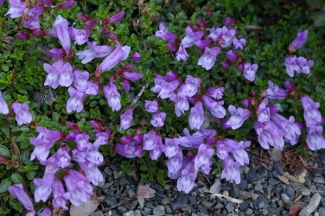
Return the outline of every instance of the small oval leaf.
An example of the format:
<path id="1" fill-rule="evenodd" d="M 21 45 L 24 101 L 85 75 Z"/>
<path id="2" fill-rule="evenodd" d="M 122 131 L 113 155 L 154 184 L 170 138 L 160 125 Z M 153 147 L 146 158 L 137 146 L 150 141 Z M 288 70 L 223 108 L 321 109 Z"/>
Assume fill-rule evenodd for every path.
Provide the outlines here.
<path id="1" fill-rule="evenodd" d="M 23 179 L 21 175 L 18 173 L 13 173 L 11 176 L 12 181 L 17 184 L 22 183 L 23 183 Z"/>
<path id="2" fill-rule="evenodd" d="M 11 186 L 12 182 L 10 178 L 9 178 L 5 179 L 5 180 L 1 182 L 0 187 L 0 193 L 3 193 L 7 191 L 10 186 Z"/>
<path id="3" fill-rule="evenodd" d="M 9 157 L 11 156 L 10 152 L 8 148 L 2 145 L 0 145 L 0 155 L 1 155 L 8 158 Z"/>

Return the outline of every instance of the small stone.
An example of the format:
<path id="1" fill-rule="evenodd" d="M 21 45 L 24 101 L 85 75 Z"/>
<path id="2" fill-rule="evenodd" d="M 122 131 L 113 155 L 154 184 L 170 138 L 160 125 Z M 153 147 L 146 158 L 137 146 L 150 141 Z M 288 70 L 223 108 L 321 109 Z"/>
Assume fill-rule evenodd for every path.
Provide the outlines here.
<path id="1" fill-rule="evenodd" d="M 141 212 L 139 211 L 141 210 L 135 210 L 134 212 L 134 216 L 142 216 Z"/>
<path id="2" fill-rule="evenodd" d="M 217 205 L 213 208 L 217 209 L 221 209 L 224 208 L 224 205 L 220 204 L 222 203 L 217 203 Z"/>
<path id="3" fill-rule="evenodd" d="M 281 196 L 282 201 L 285 202 L 290 201 L 290 199 L 286 193 L 282 193 Z"/>
<path id="4" fill-rule="evenodd" d="M 164 198 L 163 198 L 161 202 L 164 206 L 165 205 L 169 203 L 170 203 L 170 201 L 168 197 Z"/>
<path id="5" fill-rule="evenodd" d="M 127 212 L 127 208 L 123 206 L 119 206 L 118 205 L 117 210 L 123 213 Z"/>
<path id="6" fill-rule="evenodd" d="M 198 208 L 199 212 L 206 214 L 208 214 L 208 212 L 207 208 L 206 208 L 203 206 L 202 205 L 198 205 Z"/>
<path id="7" fill-rule="evenodd" d="M 289 187 L 286 188 L 286 193 L 290 198 L 291 199 L 293 200 L 294 196 L 294 192 L 293 188 L 289 186 Z"/>
<path id="8" fill-rule="evenodd" d="M 103 212 L 99 210 L 100 211 L 95 212 L 90 214 L 90 216 L 104 216 Z"/>
<path id="9" fill-rule="evenodd" d="M 248 173 L 246 176 L 247 181 L 248 183 L 252 183 L 257 181 L 259 177 L 259 174 L 255 173 Z"/>
<path id="10" fill-rule="evenodd" d="M 189 200 L 192 205 L 197 204 L 197 201 L 196 196 L 192 195 L 190 195 L 188 199 L 189 199 Z"/>
<path id="11" fill-rule="evenodd" d="M 254 186 L 254 190 L 257 191 L 262 191 L 263 190 L 263 186 L 261 184 L 257 184 Z"/>
<path id="12" fill-rule="evenodd" d="M 304 208 L 299 212 L 299 216 L 308 216 L 311 214 L 308 213 L 306 208 Z"/>
<path id="13" fill-rule="evenodd" d="M 249 208 L 248 208 L 246 212 L 244 213 L 247 215 L 252 215 L 253 214 L 253 210 Z"/>
<path id="14" fill-rule="evenodd" d="M 286 177 L 279 175 L 277 175 L 277 178 L 282 182 L 288 185 L 290 184 L 288 179 Z"/>
<path id="15" fill-rule="evenodd" d="M 130 211 L 125 213 L 124 212 L 123 216 L 135 216 L 134 212 L 133 211 Z"/>
<path id="16" fill-rule="evenodd" d="M 238 198 L 239 193 L 238 190 L 239 192 L 237 185 L 234 183 L 233 182 L 232 188 L 229 192 L 229 195 L 233 198 Z"/>
<path id="17" fill-rule="evenodd" d="M 241 206 L 239 207 L 240 211 L 242 211 L 246 210 L 249 206 L 250 201 L 245 201 L 239 205 Z"/>
<path id="18" fill-rule="evenodd" d="M 147 207 L 144 207 L 143 212 L 150 214 L 152 211 L 152 209 Z"/>
<path id="19" fill-rule="evenodd" d="M 325 216 L 325 208 L 324 207 L 320 207 L 322 208 L 319 208 L 318 213 L 319 216 Z"/>
<path id="20" fill-rule="evenodd" d="M 274 169 L 276 170 L 279 175 L 283 175 L 284 171 L 283 168 L 283 164 L 280 162 L 276 163 L 275 162 Z"/>
<path id="21" fill-rule="evenodd" d="M 276 162 L 280 161 L 282 157 L 282 153 L 280 149 L 275 147 L 273 148 L 272 149 L 270 155 L 271 156 L 271 160 L 275 162 Z"/>
<path id="22" fill-rule="evenodd" d="M 228 213 L 232 213 L 230 212 L 234 211 L 234 207 L 233 203 L 229 203 L 224 207 L 227 209 Z"/>
<path id="23" fill-rule="evenodd" d="M 280 181 L 277 180 L 273 178 L 271 178 L 268 180 L 268 184 L 272 185 L 273 186 L 281 183 L 280 182 Z"/>
<path id="24" fill-rule="evenodd" d="M 266 209 L 263 209 L 260 211 L 263 216 L 267 216 L 269 213 L 270 212 Z"/>
<path id="25" fill-rule="evenodd" d="M 138 204 L 138 200 L 133 200 L 135 201 L 131 202 L 132 203 L 128 205 L 127 208 L 131 210 L 134 210 Z"/>
<path id="26" fill-rule="evenodd" d="M 315 177 L 313 181 L 315 182 L 313 183 L 325 184 L 325 180 L 321 177 Z"/>
<path id="27" fill-rule="evenodd" d="M 170 206 L 171 205 L 166 205 L 165 207 L 166 213 L 171 214 L 173 211 Z"/>
<path id="28" fill-rule="evenodd" d="M 110 197 L 104 200 L 106 204 L 110 206 L 111 207 L 116 205 L 117 203 L 117 201 L 115 197 Z"/>
<path id="29" fill-rule="evenodd" d="M 153 214 L 156 216 L 163 216 L 165 213 L 165 207 L 163 206 L 158 206 L 153 209 Z"/>
<path id="30" fill-rule="evenodd" d="M 240 184 L 238 185 L 240 189 L 241 190 L 245 190 L 247 186 L 247 180 L 243 179 L 245 180 L 241 180 Z"/>
<path id="31" fill-rule="evenodd" d="M 171 207 L 174 209 L 172 210 L 176 210 L 182 208 L 186 206 L 186 203 L 182 202 L 179 202 L 177 201 L 173 203 L 172 202 Z"/>
<path id="32" fill-rule="evenodd" d="M 319 193 L 315 193 L 312 197 L 309 203 L 306 208 L 307 212 L 310 214 L 315 211 L 319 204 L 321 199 L 321 197 Z"/>
<path id="33" fill-rule="evenodd" d="M 258 203 L 258 208 L 261 209 L 264 207 L 265 207 L 265 205 L 264 201 L 262 201 Z"/>

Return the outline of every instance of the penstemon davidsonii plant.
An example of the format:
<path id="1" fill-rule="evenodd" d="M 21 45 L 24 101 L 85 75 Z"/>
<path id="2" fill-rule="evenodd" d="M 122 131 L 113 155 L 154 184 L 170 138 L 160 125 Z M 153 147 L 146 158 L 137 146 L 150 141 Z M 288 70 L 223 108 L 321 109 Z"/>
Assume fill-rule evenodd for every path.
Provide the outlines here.
<path id="1" fill-rule="evenodd" d="M 35 75 L 29 74 L 30 68 L 20 69 L 18 73 L 11 72 L 19 79 L 10 81 L 19 84 L 0 86 L 0 111 L 6 123 L 2 132 L 6 136 L 1 145 L 1 163 L 14 173 L 3 180 L 4 189 L 19 200 L 29 215 L 35 215 L 38 209 L 44 215 L 49 215 L 54 208 L 68 209 L 68 203 L 78 206 L 90 199 L 93 194 L 93 187 L 101 184 L 104 180 L 99 167 L 103 164 L 105 152 L 99 151 L 106 146 L 126 158 L 146 158 L 150 160 L 167 160 L 167 177 L 177 180 L 177 189 L 188 193 L 193 189 L 198 173 L 210 174 L 214 161 L 219 160 L 222 164 L 221 178 L 240 184 L 240 167 L 249 164 L 248 147 L 259 144 L 263 149 L 278 148 L 283 151 L 286 141 L 289 146 L 304 142 L 309 150 L 317 150 L 325 148 L 323 129 L 324 120 L 319 110 L 321 104 L 313 100 L 299 85 L 299 80 L 313 73 L 314 61 L 294 54 L 306 44 L 309 30 L 299 30 L 297 36 L 288 46 L 288 53 L 284 53 L 278 66 L 284 80 L 277 77 L 267 76 L 260 59 L 250 57 L 250 37 L 244 37 L 239 23 L 229 17 L 224 20 L 223 24 L 213 25 L 202 18 L 198 18 L 179 28 L 155 20 L 156 14 L 163 10 L 151 1 L 146 4 L 141 1 L 135 5 L 130 5 L 112 15 L 84 14 L 78 12 L 83 6 L 74 1 L 55 2 L 51 0 L 28 1 L 10 0 L 4 17 L 18 27 L 11 32 L 17 39 L 18 46 L 36 44 L 43 49 L 39 52 L 48 58 L 43 62 L 37 61 Z M 127 15 L 134 8 L 139 9 L 141 17 L 132 23 L 136 33 L 126 30 Z M 294 113 L 284 109 L 287 100 L 298 108 Z M 43 92 L 43 100 L 35 102 L 36 92 Z M 21 142 L 21 146 L 11 145 L 12 156 L 7 145 L 11 142 Z M 34 195 L 35 206 L 26 191 L 31 191 Z M 45 97 L 50 92 L 55 94 L 50 100 Z M 23 82 L 27 86 L 25 91 L 19 87 Z M 10 204 L 21 212 L 19 205 Z M 33 183 L 30 187 L 25 177 Z M 23 59 L 14 53 L 18 61 Z M 279 86 L 282 80 L 285 90 Z M 141 33 L 137 28 L 141 24 Z M 143 43 L 136 38 L 142 38 Z"/>

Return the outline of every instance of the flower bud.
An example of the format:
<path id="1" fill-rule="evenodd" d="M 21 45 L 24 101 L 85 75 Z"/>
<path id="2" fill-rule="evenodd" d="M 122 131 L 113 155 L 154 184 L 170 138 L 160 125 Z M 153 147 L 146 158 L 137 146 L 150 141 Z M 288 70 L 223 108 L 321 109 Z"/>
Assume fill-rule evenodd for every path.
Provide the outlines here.
<path id="1" fill-rule="evenodd" d="M 61 3 L 57 4 L 57 7 L 63 9 L 68 9 L 72 8 L 75 3 L 75 1 L 71 0 L 69 0 L 65 2 L 59 2 Z"/>
<path id="2" fill-rule="evenodd" d="M 132 61 L 137 62 L 142 60 L 142 56 L 137 52 L 135 52 L 132 56 Z"/>
<path id="3" fill-rule="evenodd" d="M 18 32 L 16 35 L 17 38 L 21 40 L 27 40 L 28 39 L 28 35 L 24 32 Z"/>

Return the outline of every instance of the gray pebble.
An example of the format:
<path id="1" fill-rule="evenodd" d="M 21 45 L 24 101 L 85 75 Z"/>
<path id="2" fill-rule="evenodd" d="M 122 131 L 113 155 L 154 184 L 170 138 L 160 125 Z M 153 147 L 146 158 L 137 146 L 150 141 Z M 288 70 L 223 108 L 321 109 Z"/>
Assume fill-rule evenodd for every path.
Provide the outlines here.
<path id="1" fill-rule="evenodd" d="M 319 208 L 318 213 L 319 216 L 325 216 L 325 208 L 324 207 L 320 207 L 322 208 Z"/>
<path id="2" fill-rule="evenodd" d="M 246 212 L 244 213 L 247 215 L 252 215 L 253 214 L 253 210 L 249 208 L 248 208 Z"/>
<path id="3" fill-rule="evenodd" d="M 207 208 L 206 208 L 203 206 L 202 205 L 198 205 L 198 208 L 199 212 L 206 214 L 208 214 L 208 212 Z"/>
<path id="4" fill-rule="evenodd" d="M 122 206 L 118 206 L 117 209 L 119 211 L 123 213 L 127 212 L 128 211 L 126 207 Z"/>
<path id="5" fill-rule="evenodd" d="M 258 207 L 259 209 L 263 209 L 261 208 L 265 207 L 265 205 L 264 201 L 260 201 L 262 202 L 259 202 Z"/>
<path id="6" fill-rule="evenodd" d="M 134 212 L 133 211 L 130 211 L 125 213 L 124 212 L 123 216 L 135 216 Z"/>
<path id="7" fill-rule="evenodd" d="M 245 201 L 239 205 L 241 206 L 239 207 L 240 211 L 242 211 L 246 210 L 249 206 L 250 201 Z"/>
<path id="8" fill-rule="evenodd" d="M 232 213 L 230 212 L 234 211 L 234 207 L 233 203 L 229 203 L 224 207 L 227 209 L 228 213 Z"/>
<path id="9" fill-rule="evenodd" d="M 135 210 L 134 212 L 134 216 L 142 216 L 141 212 L 139 211 L 141 210 Z"/>
<path id="10" fill-rule="evenodd" d="M 95 212 L 89 215 L 92 216 L 104 216 L 103 212 L 99 210 L 100 211 Z"/>
<path id="11" fill-rule="evenodd" d="M 160 206 L 155 207 L 153 210 L 153 214 L 156 216 L 163 216 L 165 213 L 165 207 L 160 205 Z"/>
<path id="12" fill-rule="evenodd" d="M 285 202 L 290 201 L 290 200 L 289 196 L 285 193 L 282 193 L 281 196 L 282 201 Z"/>
<path id="13" fill-rule="evenodd" d="M 113 197 L 110 197 L 104 200 L 106 204 L 110 206 L 111 207 L 115 205 L 116 205 L 117 201 L 115 197 L 111 196 Z"/>
<path id="14" fill-rule="evenodd" d="M 309 215 L 306 208 L 304 208 L 299 212 L 299 216 L 309 216 L 310 214 Z"/>

